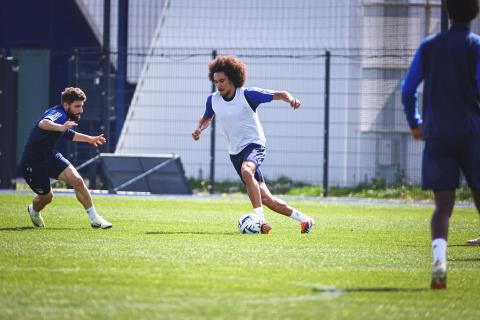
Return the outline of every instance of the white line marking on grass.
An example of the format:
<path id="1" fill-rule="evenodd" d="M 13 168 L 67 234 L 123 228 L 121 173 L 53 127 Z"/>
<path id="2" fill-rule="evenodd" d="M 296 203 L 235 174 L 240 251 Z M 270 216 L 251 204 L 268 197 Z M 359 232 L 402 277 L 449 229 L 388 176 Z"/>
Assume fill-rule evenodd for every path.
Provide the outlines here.
<path id="1" fill-rule="evenodd" d="M 342 295 L 344 291 L 333 288 L 329 288 L 328 290 L 319 292 L 319 294 L 306 295 L 300 296 L 280 296 L 266 297 L 264 298 L 260 297 L 253 300 L 237 300 L 237 303 L 252 304 L 265 304 L 292 303 L 305 302 L 325 300 L 330 300 L 335 299 Z"/>
<path id="2" fill-rule="evenodd" d="M 312 289 L 320 293 L 320 295 L 327 299 L 332 299 L 337 298 L 344 294 L 346 292 L 342 289 L 339 289 L 334 287 L 322 285 L 317 285 Z"/>
<path id="3" fill-rule="evenodd" d="M 32 266 L 0 266 L 0 270 L 5 271 L 30 271 L 46 273 L 50 272 L 57 273 L 57 272 L 62 273 L 66 273 L 79 272 L 83 270 L 80 267 L 68 268 L 63 267 L 59 268 L 40 267 Z"/>
<path id="4" fill-rule="evenodd" d="M 381 199 L 355 198 L 344 197 L 346 198 L 334 197 L 325 198 L 317 197 L 304 197 L 286 196 L 282 195 L 281 198 L 290 201 L 308 201 L 326 203 L 348 204 L 357 205 L 372 205 L 376 206 L 381 205 L 391 205 L 395 206 L 402 205 L 425 206 L 433 206 L 434 204 L 432 200 L 414 201 L 398 199 Z M 226 194 L 228 195 L 220 194 L 215 195 L 203 194 L 184 195 L 172 194 L 154 194 L 142 192 L 127 192 L 116 194 L 111 194 L 104 190 L 90 190 L 91 193 L 97 196 L 114 197 L 134 197 L 157 198 L 167 198 L 180 199 L 184 198 L 191 199 L 243 199 L 248 200 L 247 195 Z M 0 194 L 32 194 L 32 192 L 28 190 L 7 190 L 0 190 Z M 475 208 L 474 203 L 469 201 L 465 202 L 461 201 L 454 204 L 459 207 Z M 74 194 L 74 190 L 68 189 L 52 189 L 56 192 L 62 194 Z"/>
<path id="5" fill-rule="evenodd" d="M 343 294 L 343 291 L 330 288 L 331 290 L 317 294 L 290 296 L 260 296 L 252 298 L 242 298 L 236 297 L 234 302 L 226 300 L 222 298 L 214 297 L 207 298 L 193 297 L 186 297 L 182 300 L 176 300 L 171 302 L 149 303 L 136 303 L 132 302 L 115 304 L 117 306 L 122 306 L 127 307 L 130 309 L 150 309 L 154 310 L 159 308 L 164 309 L 172 309 L 189 308 L 194 309 L 200 307 L 204 308 L 208 306 L 229 305 L 239 306 L 252 305 L 275 305 L 289 303 L 300 303 L 331 300 L 337 298 Z"/>

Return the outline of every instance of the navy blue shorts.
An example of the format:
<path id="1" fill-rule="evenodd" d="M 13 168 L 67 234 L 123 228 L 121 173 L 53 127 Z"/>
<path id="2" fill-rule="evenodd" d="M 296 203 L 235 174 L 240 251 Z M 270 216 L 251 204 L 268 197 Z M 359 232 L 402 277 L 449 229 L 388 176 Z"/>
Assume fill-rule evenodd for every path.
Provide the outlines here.
<path id="1" fill-rule="evenodd" d="M 422 165 L 422 189 L 431 189 L 435 191 L 441 191 L 454 190 L 459 187 L 460 177 L 460 171 L 463 173 L 470 188 L 474 191 L 480 191 L 480 137 L 471 136 L 466 138 L 456 139 L 427 140 L 424 147 Z"/>
<path id="2" fill-rule="evenodd" d="M 241 169 L 243 161 L 249 161 L 255 163 L 256 165 L 255 179 L 262 182 L 265 181 L 263 174 L 260 168 L 261 164 L 262 164 L 265 157 L 265 147 L 257 144 L 248 144 L 242 151 L 236 155 L 230 155 L 231 161 L 235 169 L 243 182 L 244 182 L 241 173 Z"/>
<path id="3" fill-rule="evenodd" d="M 22 173 L 26 182 L 34 192 L 40 195 L 48 194 L 51 191 L 50 178 L 58 179 L 58 176 L 71 164 L 61 153 L 54 151 L 51 155 L 47 156 L 47 159 L 42 158 L 41 160 L 37 161 L 28 160 L 24 162 L 22 160 Z"/>

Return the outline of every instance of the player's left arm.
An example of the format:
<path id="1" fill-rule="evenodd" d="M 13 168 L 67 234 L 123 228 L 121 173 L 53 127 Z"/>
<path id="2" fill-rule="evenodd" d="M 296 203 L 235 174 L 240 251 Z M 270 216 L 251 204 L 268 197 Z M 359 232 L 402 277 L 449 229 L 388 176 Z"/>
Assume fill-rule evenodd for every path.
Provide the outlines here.
<path id="1" fill-rule="evenodd" d="M 281 100 L 286 102 L 290 104 L 290 105 L 293 109 L 297 109 L 299 108 L 301 104 L 300 100 L 296 99 L 293 95 L 286 91 L 275 91 L 273 95 L 273 100 Z"/>
<path id="2" fill-rule="evenodd" d="M 75 135 L 73 137 L 72 141 L 77 142 L 86 142 L 96 147 L 97 147 L 106 143 L 106 140 L 103 134 L 96 136 L 92 136 L 76 132 L 75 131 Z"/>
<path id="3" fill-rule="evenodd" d="M 281 100 L 289 103 L 292 108 L 295 109 L 299 108 L 301 104 L 300 100 L 293 97 L 293 95 L 286 91 L 280 91 L 265 89 L 254 87 L 250 87 L 245 89 L 244 94 L 245 92 L 245 97 L 252 108 L 255 111 L 259 105 L 263 103 L 270 102 L 273 100 Z"/>

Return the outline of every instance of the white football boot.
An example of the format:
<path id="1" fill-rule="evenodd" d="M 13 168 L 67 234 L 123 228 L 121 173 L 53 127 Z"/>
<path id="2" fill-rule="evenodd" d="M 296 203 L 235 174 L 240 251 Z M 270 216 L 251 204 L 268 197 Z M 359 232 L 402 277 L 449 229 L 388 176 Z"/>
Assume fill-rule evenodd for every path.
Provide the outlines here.
<path id="1" fill-rule="evenodd" d="M 112 227 L 112 224 L 106 220 L 102 217 L 98 215 L 95 218 L 91 219 L 89 219 L 91 227 L 96 229 L 99 228 L 103 229 L 107 229 Z"/>
<path id="2" fill-rule="evenodd" d="M 33 208 L 32 205 L 28 205 L 27 210 L 29 214 L 34 227 L 41 228 L 45 227 L 45 225 L 42 217 L 40 213 L 37 214 L 33 212 Z"/>
<path id="3" fill-rule="evenodd" d="M 469 240 L 468 239 L 467 244 L 472 245 L 480 245 L 480 235 L 478 238 Z"/>

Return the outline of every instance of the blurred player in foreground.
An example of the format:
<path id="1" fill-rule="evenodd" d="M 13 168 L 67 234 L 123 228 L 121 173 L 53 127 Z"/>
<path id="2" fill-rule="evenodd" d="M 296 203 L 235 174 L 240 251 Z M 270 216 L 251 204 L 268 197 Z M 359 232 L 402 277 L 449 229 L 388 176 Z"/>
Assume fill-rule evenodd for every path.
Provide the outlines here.
<path id="1" fill-rule="evenodd" d="M 36 194 L 31 204 L 27 209 L 34 226 L 41 228 L 45 225 L 40 211 L 53 200 L 53 194 L 50 184 L 50 178 L 61 180 L 74 188 L 77 199 L 84 207 L 87 213 L 90 224 L 93 228 L 100 228 L 104 229 L 111 228 L 112 224 L 97 214 L 90 193 L 78 172 L 62 154 L 54 149 L 61 136 L 76 142 L 86 142 L 96 147 L 106 142 L 103 134 L 98 136 L 91 136 L 75 132 L 72 128 L 76 127 L 82 113 L 86 95 L 81 89 L 70 87 L 64 90 L 61 95 L 61 104 L 46 110 L 31 130 L 22 154 L 21 167 L 23 176 L 30 187 Z"/>
<path id="2" fill-rule="evenodd" d="M 470 31 L 470 22 L 477 16 L 479 9 L 478 0 L 446 0 L 451 26 L 449 30 L 426 38 L 419 46 L 402 86 L 402 99 L 407 120 L 414 138 L 425 140 L 422 164 L 422 188 L 434 190 L 435 206 L 431 221 L 431 227 L 433 258 L 433 270 L 431 280 L 431 289 L 443 289 L 447 287 L 447 261 L 446 256 L 449 222 L 455 203 L 455 190 L 459 187 L 460 171 L 462 171 L 472 192 L 476 208 L 480 210 L 480 37 Z M 419 113 L 417 102 L 417 88 L 422 81 L 424 81 L 422 117 Z M 471 243 L 480 243 L 480 239 L 473 239 Z"/>
<path id="3" fill-rule="evenodd" d="M 263 209 L 263 204 L 272 210 L 283 215 L 288 216 L 300 222 L 301 226 L 301 233 L 309 233 L 313 227 L 315 222 L 312 218 L 291 207 L 284 201 L 272 195 L 265 183 L 264 177 L 260 168 L 265 156 L 265 138 L 262 126 L 257 115 L 257 109 L 260 104 L 277 100 L 282 100 L 288 103 L 294 109 L 299 109 L 300 101 L 296 99 L 288 92 L 267 90 L 253 87 L 243 87 L 246 77 L 246 65 L 234 56 L 220 56 L 209 62 L 209 79 L 215 83 L 217 91 L 208 97 L 204 114 L 200 119 L 198 127 L 193 131 L 192 136 L 194 140 L 198 140 L 203 130 L 207 128 L 215 115 L 222 123 L 228 146 L 231 162 L 243 182 L 246 186 L 247 192 L 255 213 L 260 217 L 263 222 L 261 231 L 268 234 L 272 228 L 270 224 L 266 222 Z"/>

